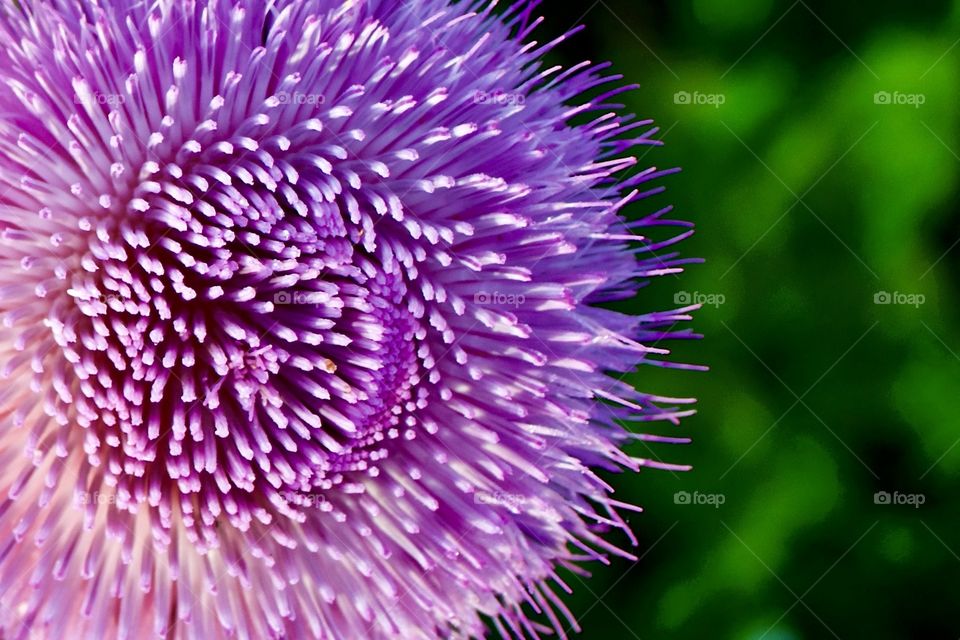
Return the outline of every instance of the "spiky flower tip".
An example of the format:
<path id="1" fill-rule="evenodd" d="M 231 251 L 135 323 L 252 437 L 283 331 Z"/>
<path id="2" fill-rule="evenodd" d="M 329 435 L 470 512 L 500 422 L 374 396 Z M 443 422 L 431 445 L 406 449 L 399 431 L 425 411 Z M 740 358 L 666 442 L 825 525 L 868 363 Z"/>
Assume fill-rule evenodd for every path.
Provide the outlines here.
<path id="1" fill-rule="evenodd" d="M 0 7 L 0 421 L 0 636 L 7 638 L 330 639 L 529 637 L 577 628 L 557 593 L 567 588 L 557 571 L 621 552 L 601 535 L 614 528 L 630 533 L 610 488 L 595 471 L 673 466 L 622 451 L 630 441 L 677 440 L 633 432 L 623 424 L 680 418 L 686 402 L 641 393 L 619 379 L 640 363 L 662 365 L 660 340 L 691 335 L 673 328 L 694 307 L 633 317 L 611 310 L 650 277 L 678 272 L 686 261 L 665 248 L 692 232 L 661 210 L 628 222 L 621 209 L 655 191 L 642 186 L 666 172 L 636 169 L 631 147 L 654 144 L 651 123 L 617 115 L 604 64 L 544 69 L 538 60 L 555 44 L 528 43 L 535 1 L 494 12 L 494 2 L 448 4 L 445 0 L 19 0 Z M 674 226 L 678 232 L 647 240 L 636 234 Z"/>

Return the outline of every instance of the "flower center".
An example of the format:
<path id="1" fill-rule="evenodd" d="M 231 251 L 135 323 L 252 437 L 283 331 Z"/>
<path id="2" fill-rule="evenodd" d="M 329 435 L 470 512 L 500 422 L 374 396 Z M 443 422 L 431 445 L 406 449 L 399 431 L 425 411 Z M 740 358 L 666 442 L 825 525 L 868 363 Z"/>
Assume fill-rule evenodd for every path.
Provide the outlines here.
<path id="1" fill-rule="evenodd" d="M 231 509 L 230 500 L 269 501 L 282 510 L 298 508 L 296 496 L 328 490 L 344 481 L 348 472 L 377 473 L 376 462 L 386 456 L 385 440 L 414 437 L 415 412 L 426 405 L 428 394 L 423 375 L 430 363 L 420 319 L 407 302 L 406 278 L 400 263 L 382 264 L 359 244 L 362 234 L 343 219 L 340 199 L 301 180 L 311 168 L 275 164 L 267 154 L 238 160 L 231 176 L 204 166 L 156 168 L 134 191 L 128 207 L 82 226 L 77 240 L 79 263 L 48 321 L 65 359 L 55 377 L 62 406 L 72 406 L 76 423 L 83 427 L 88 464 L 102 468 L 107 482 L 116 485 L 120 508 L 146 494 L 156 506 L 161 496 L 150 492 L 162 476 L 174 478 L 183 497 L 196 494 L 205 514 Z"/>

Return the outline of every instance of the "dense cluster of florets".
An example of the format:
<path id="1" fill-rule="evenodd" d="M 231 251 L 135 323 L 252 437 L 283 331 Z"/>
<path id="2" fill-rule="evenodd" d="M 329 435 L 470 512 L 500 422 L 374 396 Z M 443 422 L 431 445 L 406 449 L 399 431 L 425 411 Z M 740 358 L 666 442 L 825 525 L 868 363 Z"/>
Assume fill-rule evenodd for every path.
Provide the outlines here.
<path id="1" fill-rule="evenodd" d="M 673 440 L 630 433 L 621 423 L 678 419 L 677 401 L 640 393 L 615 377 L 666 352 L 654 347 L 690 309 L 628 317 L 600 304 L 631 297 L 648 277 L 680 271 L 684 261 L 664 248 L 690 233 L 661 210 L 628 223 L 620 209 L 648 195 L 641 186 L 664 172 L 636 169 L 629 148 L 652 143 L 650 123 L 618 115 L 608 93 L 578 101 L 577 95 L 618 79 L 587 63 L 564 70 L 542 68 L 537 61 L 553 44 L 530 43 L 532 2 L 494 13 L 494 4 L 427 0 L 23 0 L 0 7 L 0 460 L 0 636 L 131 638 L 423 638 L 480 636 L 485 615 L 503 636 L 538 633 L 537 612 L 559 631 L 574 625 L 554 590 L 561 582 L 555 569 L 617 551 L 599 536 L 610 525 L 629 531 L 595 468 L 669 466 L 620 451 L 630 439 Z M 644 228 L 674 225 L 681 233 L 658 243 L 640 237 Z"/>

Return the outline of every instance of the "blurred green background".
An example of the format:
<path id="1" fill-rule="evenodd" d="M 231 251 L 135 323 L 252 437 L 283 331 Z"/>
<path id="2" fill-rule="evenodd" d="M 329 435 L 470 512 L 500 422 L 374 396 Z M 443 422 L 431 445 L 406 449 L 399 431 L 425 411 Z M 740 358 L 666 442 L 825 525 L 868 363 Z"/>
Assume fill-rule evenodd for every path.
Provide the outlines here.
<path id="1" fill-rule="evenodd" d="M 955 494 L 960 467 L 960 214 L 958 203 L 960 99 L 960 2 L 836 2 L 753 0 L 589 0 L 543 4 L 546 25 L 537 35 L 544 41 L 578 23 L 588 28 L 554 54 L 556 61 L 607 60 L 641 89 L 625 97 L 629 110 L 657 120 L 665 146 L 641 151 L 644 166 L 684 168 L 664 181 L 668 192 L 633 207 L 636 215 L 673 203 L 680 217 L 696 222 L 698 232 L 681 250 L 707 260 L 677 279 L 666 276 L 639 295 L 637 310 L 670 307 L 678 291 L 708 302 L 693 323 L 706 340 L 674 345 L 677 359 L 710 365 L 707 374 L 644 368 L 633 379 L 645 391 L 699 397 L 698 414 L 671 431 L 695 438 L 691 446 L 660 445 L 636 454 L 695 465 L 691 473 L 650 472 L 615 477 L 619 497 L 647 509 L 630 519 L 640 539 L 637 564 L 618 559 L 585 582 L 571 576 L 573 607 L 588 638 L 721 638 L 783 640 L 809 638 L 957 638 L 960 633 L 956 591 L 960 578 L 960 541 Z"/>

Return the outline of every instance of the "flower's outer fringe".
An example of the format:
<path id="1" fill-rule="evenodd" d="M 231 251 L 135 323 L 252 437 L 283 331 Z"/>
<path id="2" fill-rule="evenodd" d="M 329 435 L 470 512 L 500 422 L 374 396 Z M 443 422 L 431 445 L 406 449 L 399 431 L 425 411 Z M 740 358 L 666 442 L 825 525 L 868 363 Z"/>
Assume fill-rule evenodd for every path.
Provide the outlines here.
<path id="1" fill-rule="evenodd" d="M 532 638 L 579 629 L 560 597 L 571 590 L 556 571 L 629 554 L 604 538 L 614 528 L 637 542 L 619 511 L 637 509 L 614 498 L 597 470 L 687 467 L 625 453 L 627 443 L 685 443 L 685 438 L 634 432 L 623 425 L 680 421 L 692 402 L 638 391 L 621 379 L 641 364 L 670 367 L 663 341 L 697 337 L 683 328 L 695 306 L 628 317 L 606 304 L 631 298 L 652 277 L 680 273 L 689 262 L 672 249 L 693 231 L 664 209 L 630 220 L 623 209 L 661 192 L 662 169 L 639 169 L 630 149 L 658 144 L 653 123 L 618 114 L 619 77 L 599 63 L 544 69 L 540 58 L 576 31 L 544 44 L 534 42 L 536 0 L 511 4 L 434 0 L 20 0 L 0 8 L 0 377 L 0 638 L 288 638 L 421 640 L 482 637 L 489 625 L 503 637 Z M 677 235 L 657 240 L 646 233 L 673 228 Z"/>

